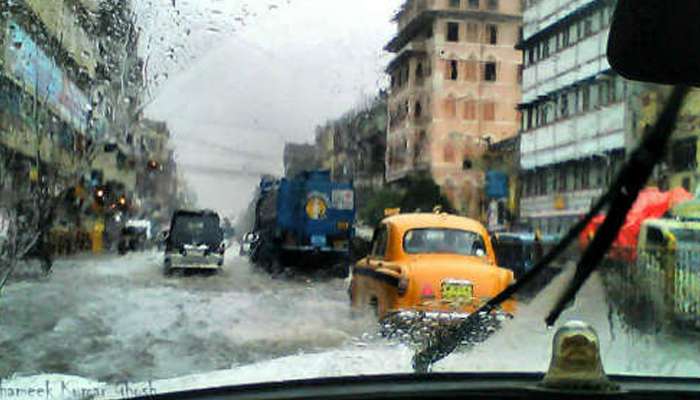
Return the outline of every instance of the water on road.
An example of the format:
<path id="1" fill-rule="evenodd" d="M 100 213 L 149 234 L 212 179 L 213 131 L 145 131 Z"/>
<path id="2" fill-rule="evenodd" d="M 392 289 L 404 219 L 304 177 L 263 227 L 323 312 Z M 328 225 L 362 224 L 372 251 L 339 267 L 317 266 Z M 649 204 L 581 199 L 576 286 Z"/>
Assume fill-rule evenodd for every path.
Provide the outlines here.
<path id="1" fill-rule="evenodd" d="M 218 275 L 163 276 L 161 253 L 145 252 L 120 257 L 80 258 L 58 262 L 50 278 L 13 282 L 3 290 L 0 306 L 0 378 L 19 375 L 66 374 L 102 382 L 145 381 L 197 375 L 186 379 L 186 387 L 345 375 L 411 372 L 411 350 L 377 336 L 378 324 L 369 316 L 351 319 L 344 279 L 273 278 L 253 268 L 243 258 L 228 256 L 224 270 Z M 691 376 L 700 376 L 700 349 L 695 336 L 664 331 L 642 333 L 628 327 L 610 305 L 600 275 L 594 274 L 570 309 L 564 313 L 558 325 L 575 318 L 591 323 L 600 335 L 602 357 L 608 373 Z M 521 299 L 516 315 L 486 341 L 469 350 L 463 349 L 434 365 L 434 371 L 546 371 L 551 353 L 551 339 L 555 330 L 546 328 L 542 321 L 571 275 L 570 270 L 555 277 L 536 297 Z M 184 383 L 177 379 L 171 387 L 182 388 Z"/>
<path id="2" fill-rule="evenodd" d="M 283 356 L 337 347 L 375 328 L 370 319 L 351 319 L 343 279 L 312 282 L 304 279 L 289 280 L 275 279 L 253 269 L 243 258 L 229 257 L 222 272 L 216 275 L 163 276 L 162 255 L 153 251 L 118 257 L 76 259 L 58 262 L 51 276 L 39 281 L 25 281 L 14 283 L 5 288 L 0 308 L 0 377 L 12 374 L 63 373 L 107 381 L 165 378 L 232 367 Z"/>

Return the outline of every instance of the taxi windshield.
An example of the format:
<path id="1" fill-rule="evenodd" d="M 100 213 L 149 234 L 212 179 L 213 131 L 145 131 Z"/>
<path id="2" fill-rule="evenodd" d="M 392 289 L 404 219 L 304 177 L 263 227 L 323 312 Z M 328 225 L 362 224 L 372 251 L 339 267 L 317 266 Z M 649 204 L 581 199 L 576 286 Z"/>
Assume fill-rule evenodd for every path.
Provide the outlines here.
<path id="1" fill-rule="evenodd" d="M 477 233 L 470 231 L 451 229 L 430 228 L 428 229 L 416 229 L 410 230 L 404 235 L 403 246 L 405 252 L 409 254 L 434 253 L 456 254 L 470 256 L 485 256 L 486 252 L 483 237 Z"/>

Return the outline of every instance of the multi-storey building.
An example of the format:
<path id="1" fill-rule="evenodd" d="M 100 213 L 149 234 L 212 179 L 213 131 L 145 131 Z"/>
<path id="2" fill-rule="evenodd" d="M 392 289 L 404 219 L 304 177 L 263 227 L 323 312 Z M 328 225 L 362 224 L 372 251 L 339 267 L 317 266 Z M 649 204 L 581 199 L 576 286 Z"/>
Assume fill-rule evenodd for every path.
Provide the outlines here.
<path id="1" fill-rule="evenodd" d="M 60 192 L 74 184 L 81 167 L 87 143 L 91 141 L 96 132 L 99 116 L 91 113 L 91 87 L 96 82 L 97 44 L 90 36 L 86 28 L 88 11 L 78 2 L 27 0 L 16 2 L 0 0 L 0 73 L 0 164 L 5 164 L 5 181 L 0 185 L 18 192 L 28 188 L 27 182 L 40 179 L 50 183 L 52 192 Z"/>
<path id="2" fill-rule="evenodd" d="M 386 70 L 391 78 L 391 88 L 388 103 L 389 117 L 387 141 L 386 174 L 388 182 L 399 182 L 404 178 L 419 173 L 428 173 L 441 187 L 457 210 L 472 216 L 479 214 L 483 197 L 484 172 L 480 165 L 482 156 L 489 143 L 512 137 L 517 133 L 520 118 L 516 109 L 520 98 L 521 54 L 514 47 L 519 40 L 521 25 L 521 0 L 407 0 L 395 16 L 399 32 L 386 46 L 387 50 L 396 54 Z"/>
<path id="3" fill-rule="evenodd" d="M 330 170 L 333 179 L 340 181 L 353 180 L 356 191 L 356 203 L 360 208 L 372 193 L 383 186 L 385 182 L 384 158 L 386 153 L 387 103 L 386 92 L 382 91 L 366 104 L 351 111 L 339 118 L 317 128 L 314 154 L 317 167 Z"/>
<path id="4" fill-rule="evenodd" d="M 629 84 L 612 71 L 606 57 L 607 40 L 614 2 L 610 0 L 527 0 L 523 14 L 524 36 L 518 48 L 522 49 L 524 60 L 521 138 L 520 145 L 520 159 L 522 186 L 520 205 L 520 217 L 535 227 L 551 233 L 562 232 L 584 214 L 609 184 L 625 156 L 627 126 L 633 118 L 625 101 Z"/>

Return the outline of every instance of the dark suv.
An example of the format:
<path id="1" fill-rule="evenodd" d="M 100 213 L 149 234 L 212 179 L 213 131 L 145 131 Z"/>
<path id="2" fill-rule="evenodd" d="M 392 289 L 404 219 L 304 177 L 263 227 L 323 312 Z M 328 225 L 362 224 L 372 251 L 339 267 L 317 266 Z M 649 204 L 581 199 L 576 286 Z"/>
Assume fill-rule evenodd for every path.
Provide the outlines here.
<path id="1" fill-rule="evenodd" d="M 179 210 L 174 213 L 165 246 L 165 255 L 164 266 L 166 275 L 174 269 L 201 269 L 218 270 L 223 266 L 225 247 L 222 229 L 220 225 L 220 219 L 217 213 L 208 210 L 194 211 Z"/>

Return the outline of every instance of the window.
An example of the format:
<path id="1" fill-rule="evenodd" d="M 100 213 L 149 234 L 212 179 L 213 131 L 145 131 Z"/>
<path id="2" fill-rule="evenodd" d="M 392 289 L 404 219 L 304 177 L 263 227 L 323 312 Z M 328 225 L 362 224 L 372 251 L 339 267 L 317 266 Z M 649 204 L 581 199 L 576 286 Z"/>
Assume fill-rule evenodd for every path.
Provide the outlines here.
<path id="1" fill-rule="evenodd" d="M 569 46 L 570 42 L 570 30 L 571 29 L 567 28 L 563 30 L 562 35 L 562 47 L 565 48 Z"/>
<path id="2" fill-rule="evenodd" d="M 528 63 L 530 64 L 534 64 L 536 60 L 535 59 L 535 51 L 534 47 L 528 50 Z"/>
<path id="3" fill-rule="evenodd" d="M 545 40 L 541 45 L 541 57 L 539 58 L 543 59 L 549 57 L 549 40 Z"/>
<path id="4" fill-rule="evenodd" d="M 490 25 L 486 25 L 486 34 L 488 43 L 493 45 L 497 44 L 498 40 L 498 29 L 497 25 L 493 25 L 489 24 Z"/>
<path id="5" fill-rule="evenodd" d="M 588 85 L 586 85 L 581 89 L 582 95 L 581 94 L 582 101 L 581 105 L 582 109 L 583 112 L 588 111 L 590 107 L 590 89 Z"/>
<path id="6" fill-rule="evenodd" d="M 540 195 L 546 195 L 546 174 L 540 169 L 536 175 L 537 185 L 537 194 Z"/>
<path id="7" fill-rule="evenodd" d="M 610 103 L 609 94 L 610 82 L 606 80 L 599 83 L 599 88 L 598 93 L 599 97 L 598 102 L 599 105 L 606 105 Z"/>
<path id="8" fill-rule="evenodd" d="M 458 42 L 459 40 L 459 23 L 452 22 L 448 22 L 447 25 L 447 41 L 452 42 Z"/>
<path id="9" fill-rule="evenodd" d="M 693 138 L 689 138 L 687 139 L 679 140 L 672 143 L 671 148 L 671 166 L 674 171 L 682 171 L 695 170 L 697 166 L 697 139 Z"/>
<path id="10" fill-rule="evenodd" d="M 475 43 L 479 41 L 478 28 L 478 24 L 476 23 L 467 23 L 467 36 L 466 41 Z"/>
<path id="11" fill-rule="evenodd" d="M 498 0 L 487 0 L 487 8 L 490 10 L 498 10 Z"/>
<path id="12" fill-rule="evenodd" d="M 414 111 L 415 118 L 420 118 L 422 115 L 422 106 L 420 102 L 418 100 L 415 104 Z"/>
<path id="13" fill-rule="evenodd" d="M 567 117 L 569 113 L 568 94 L 563 94 L 560 98 L 560 116 L 563 117 Z"/>
<path id="14" fill-rule="evenodd" d="M 559 172 L 558 187 L 558 191 L 561 192 L 565 192 L 567 189 L 567 170 L 564 165 L 559 165 Z"/>
<path id="15" fill-rule="evenodd" d="M 487 101 L 483 103 L 483 119 L 486 121 L 491 121 L 495 120 L 495 103 L 491 101 Z"/>
<path id="16" fill-rule="evenodd" d="M 477 9 L 480 7 L 479 0 L 469 0 L 468 3 L 469 8 L 476 9 Z"/>
<path id="17" fill-rule="evenodd" d="M 386 225 L 385 225 L 375 230 L 372 246 L 371 255 L 376 258 L 384 258 L 386 252 L 388 240 L 388 229 Z"/>
<path id="18" fill-rule="evenodd" d="M 455 99 L 451 98 L 449 98 L 444 101 L 444 106 L 445 116 L 449 118 L 454 118 L 456 114 L 456 103 Z"/>
<path id="19" fill-rule="evenodd" d="M 456 254 L 472 256 L 486 256 L 486 249 L 483 238 L 476 232 L 453 229 L 444 229 L 430 228 L 428 229 L 416 229 L 408 231 L 404 236 L 403 245 L 405 252 L 409 254 L 428 253 L 435 253 Z"/>
<path id="20" fill-rule="evenodd" d="M 425 156 L 426 151 L 427 135 L 426 131 L 420 131 L 417 136 L 417 139 L 415 144 L 414 153 L 414 163 L 420 162 Z"/>
<path id="21" fill-rule="evenodd" d="M 523 72 L 524 68 L 522 64 L 521 64 L 517 66 L 517 70 L 516 75 L 517 73 L 517 79 L 518 83 L 522 84 L 523 80 Z"/>
<path id="22" fill-rule="evenodd" d="M 600 85 L 593 83 L 589 85 L 590 99 L 590 107 L 596 109 L 594 108 L 598 108 L 600 104 L 599 99 L 600 101 Z"/>
<path id="23" fill-rule="evenodd" d="M 450 0 L 450 2 L 449 4 L 451 8 L 460 8 L 461 4 L 461 0 Z"/>
<path id="24" fill-rule="evenodd" d="M 496 67 L 496 63 L 494 62 L 486 62 L 484 65 L 484 80 L 487 81 L 492 82 L 497 80 Z"/>
<path id="25" fill-rule="evenodd" d="M 590 181 L 591 171 L 592 169 L 590 160 L 586 160 L 582 162 L 581 176 L 582 182 L 582 189 L 586 189 L 590 188 Z"/>
<path id="26" fill-rule="evenodd" d="M 449 79 L 454 81 L 458 80 L 458 61 L 454 60 L 450 60 L 448 64 L 449 65 L 449 69 L 448 73 Z"/>
<path id="27" fill-rule="evenodd" d="M 477 79 L 477 61 L 473 60 L 470 60 L 465 62 L 465 80 L 468 81 L 476 81 Z"/>
<path id="28" fill-rule="evenodd" d="M 415 73 L 417 80 L 422 80 L 422 79 L 424 76 L 423 64 L 420 61 L 417 65 Z"/>
<path id="29" fill-rule="evenodd" d="M 464 119 L 467 120 L 475 120 L 476 118 L 476 101 L 474 100 L 467 100 L 464 104 Z"/>
<path id="30" fill-rule="evenodd" d="M 594 17 L 590 16 L 584 20 L 584 35 L 587 36 L 591 35 L 593 32 L 593 18 Z"/>
<path id="31" fill-rule="evenodd" d="M 453 147 L 451 144 L 447 144 L 444 148 L 443 151 L 444 161 L 448 163 L 454 163 L 455 161 L 455 152 Z"/>
<path id="32" fill-rule="evenodd" d="M 462 168 L 464 170 L 468 170 L 472 169 L 473 165 L 471 161 L 471 160 L 465 158 L 463 161 Z"/>

